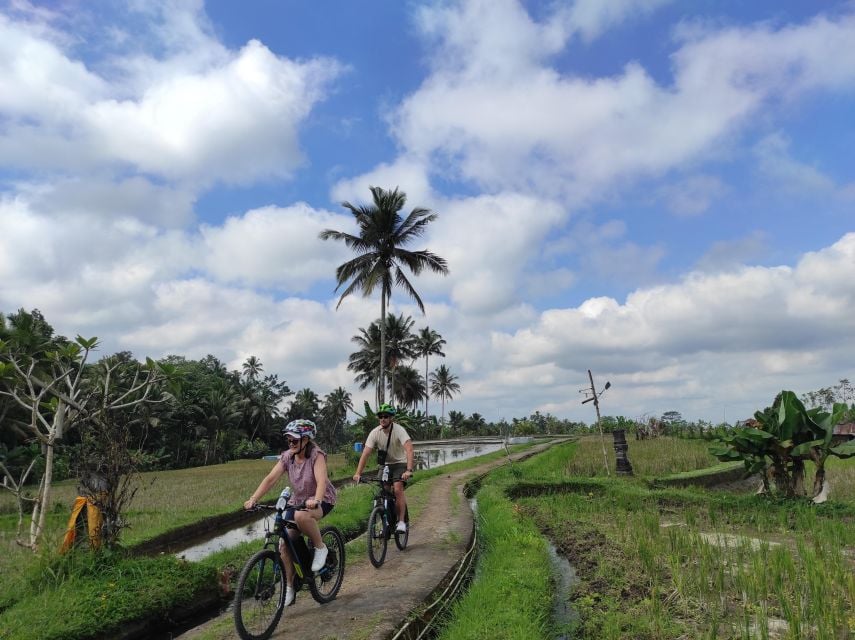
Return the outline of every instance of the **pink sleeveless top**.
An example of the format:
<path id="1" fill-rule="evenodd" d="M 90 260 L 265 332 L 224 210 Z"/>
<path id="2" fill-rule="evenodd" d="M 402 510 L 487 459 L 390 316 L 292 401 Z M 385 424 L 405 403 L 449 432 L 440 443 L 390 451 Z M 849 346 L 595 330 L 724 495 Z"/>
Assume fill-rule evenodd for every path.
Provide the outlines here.
<path id="1" fill-rule="evenodd" d="M 314 465 L 318 456 L 322 454 L 326 460 L 326 453 L 314 445 L 311 455 L 303 463 L 299 463 L 294 460 L 294 456 L 289 450 L 282 453 L 279 460 L 287 473 L 292 492 L 291 503 L 295 504 L 304 502 L 309 499 L 314 499 L 317 483 L 314 474 Z M 323 501 L 332 504 L 336 502 L 336 491 L 331 482 L 327 479 Z"/>

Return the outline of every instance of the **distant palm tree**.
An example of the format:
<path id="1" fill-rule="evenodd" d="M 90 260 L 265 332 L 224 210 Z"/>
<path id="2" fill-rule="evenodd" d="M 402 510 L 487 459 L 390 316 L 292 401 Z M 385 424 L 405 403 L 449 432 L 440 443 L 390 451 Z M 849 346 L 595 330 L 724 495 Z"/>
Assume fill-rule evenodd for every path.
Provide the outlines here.
<path id="1" fill-rule="evenodd" d="M 375 321 L 371 323 L 367 329 L 360 328 L 359 333 L 350 340 L 360 347 L 358 351 L 350 354 L 349 359 L 348 369 L 356 373 L 355 380 L 359 385 L 359 389 L 367 389 L 370 385 L 375 385 L 375 402 L 380 405 L 379 388 L 380 354 L 380 323 Z"/>
<path id="2" fill-rule="evenodd" d="M 392 397 L 401 406 L 415 409 L 424 397 L 427 396 L 427 388 L 419 372 L 411 366 L 405 365 L 401 365 L 390 372 L 395 393 Z"/>
<path id="3" fill-rule="evenodd" d="M 402 248 L 422 235 L 427 225 L 438 217 L 428 209 L 416 207 L 404 220 L 400 213 L 406 202 L 406 194 L 397 189 L 387 190 L 377 187 L 370 187 L 374 205 L 357 207 L 347 202 L 342 203 L 355 217 L 359 230 L 359 236 L 329 229 L 323 231 L 318 235 L 322 239 L 341 240 L 358 255 L 336 269 L 337 291 L 348 282 L 337 304 L 338 307 L 345 297 L 359 289 L 365 297 L 372 294 L 379 284 L 381 291 L 381 319 L 386 317 L 386 305 L 390 300 L 393 284 L 401 286 L 425 313 L 424 304 L 403 270 L 403 265 L 416 277 L 425 268 L 444 275 L 448 273 L 447 263 L 444 259 L 426 250 L 410 251 Z M 385 343 L 385 323 L 381 323 L 379 386 L 378 398 L 381 403 L 385 397 L 386 362 Z"/>
<path id="4" fill-rule="evenodd" d="M 304 419 L 316 420 L 319 409 L 320 400 L 315 392 L 309 388 L 304 388 L 296 393 L 294 398 L 291 402 L 285 420 L 290 421 L 303 418 Z"/>
<path id="5" fill-rule="evenodd" d="M 360 385 L 361 390 L 379 381 L 379 371 L 381 331 L 379 321 L 373 321 L 367 329 L 359 328 L 360 333 L 350 339 L 361 348 L 349 356 L 348 368 L 356 373 L 355 379 Z M 415 358 L 415 346 L 414 337 L 410 330 L 414 322 L 411 317 L 388 313 L 386 319 L 386 357 L 390 364 L 390 382 L 391 396 L 394 397 L 394 371 L 400 361 Z M 380 403 L 379 393 L 375 399 Z"/>
<path id="6" fill-rule="evenodd" d="M 344 428 L 347 417 L 347 411 L 353 409 L 352 395 L 342 387 L 338 387 L 324 398 L 324 403 L 321 409 L 321 420 L 326 432 L 321 434 L 321 439 L 333 450 L 344 440 Z"/>
<path id="7" fill-rule="evenodd" d="M 247 377 L 251 380 L 255 380 L 259 374 L 264 371 L 261 361 L 256 356 L 252 355 L 247 358 L 247 359 L 242 366 L 244 374 Z"/>
<path id="8" fill-rule="evenodd" d="M 457 382 L 458 377 L 452 374 L 446 365 L 442 364 L 430 375 L 431 383 L 431 387 L 430 391 L 433 396 L 441 399 L 442 403 L 442 416 L 441 423 L 444 424 L 444 420 L 445 414 L 444 409 L 446 399 L 451 400 L 454 395 L 460 392 L 460 386 Z"/>
<path id="9" fill-rule="evenodd" d="M 394 400 L 396 396 L 395 388 L 396 370 L 400 362 L 416 358 L 414 337 L 411 331 L 414 322 L 410 316 L 404 318 L 403 314 L 396 316 L 390 313 L 386 317 L 386 345 L 385 353 L 389 366 L 389 377 L 390 397 Z"/>
<path id="10" fill-rule="evenodd" d="M 426 326 L 420 330 L 414 341 L 416 353 L 418 357 L 424 357 L 425 361 L 425 388 L 427 389 L 429 385 L 428 368 L 429 355 L 438 355 L 445 358 L 442 348 L 446 343 L 439 333 Z M 425 417 L 429 419 L 428 406 L 429 394 L 425 393 Z"/>

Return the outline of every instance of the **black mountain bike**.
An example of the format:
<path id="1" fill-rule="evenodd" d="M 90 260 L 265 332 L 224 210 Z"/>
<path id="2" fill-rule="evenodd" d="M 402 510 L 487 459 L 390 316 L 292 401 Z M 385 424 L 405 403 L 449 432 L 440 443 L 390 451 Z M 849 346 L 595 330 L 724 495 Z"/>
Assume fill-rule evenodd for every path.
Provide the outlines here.
<path id="1" fill-rule="evenodd" d="M 406 531 L 400 533 L 396 528 L 397 518 L 396 501 L 392 484 L 389 480 L 389 466 L 385 465 L 379 480 L 379 489 L 374 498 L 372 510 L 369 517 L 367 529 L 368 539 L 367 543 L 369 560 L 376 569 L 384 563 L 389 539 L 394 536 L 396 545 L 399 550 L 404 550 L 407 545 L 409 533 L 409 521 L 408 506 L 405 510 L 405 516 L 404 520 L 407 525 Z"/>
<path id="2" fill-rule="evenodd" d="M 240 573 L 234 603 L 235 626 L 239 636 L 244 640 L 264 640 L 270 637 L 281 619 L 285 607 L 286 575 L 282 557 L 279 552 L 280 539 L 287 546 L 294 565 L 294 590 L 296 595 L 306 583 L 313 598 L 322 604 L 332 601 L 336 596 L 342 584 L 345 566 L 345 554 L 344 537 L 334 525 L 321 527 L 322 540 L 329 551 L 324 567 L 314 574 L 310 569 L 313 556 L 309 541 L 301 534 L 292 539 L 287 532 L 290 528 L 300 533 L 293 519 L 288 517 L 290 510 L 304 510 L 305 506 L 256 505 L 255 510 L 268 510 L 276 512 L 272 530 L 265 519 L 265 546 L 249 559 Z"/>

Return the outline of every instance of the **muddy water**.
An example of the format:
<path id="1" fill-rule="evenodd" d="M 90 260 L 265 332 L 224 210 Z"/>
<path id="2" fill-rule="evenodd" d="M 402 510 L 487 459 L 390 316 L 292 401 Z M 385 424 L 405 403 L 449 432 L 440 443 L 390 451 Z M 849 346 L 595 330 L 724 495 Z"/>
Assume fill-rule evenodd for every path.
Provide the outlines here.
<path id="1" fill-rule="evenodd" d="M 557 581 L 553 604 L 553 619 L 559 632 L 555 640 L 566 640 L 572 637 L 572 632 L 579 615 L 573 610 L 569 603 L 569 597 L 573 589 L 579 580 L 573 566 L 563 557 L 557 551 L 555 546 L 549 541 L 548 550 L 550 558 Z"/>
<path id="2" fill-rule="evenodd" d="M 452 442 L 445 441 L 427 442 L 415 442 L 416 469 L 429 469 L 483 455 L 504 449 L 506 443 L 499 439 Z M 258 520 L 218 534 L 204 540 L 196 541 L 191 545 L 175 551 L 176 556 L 192 561 L 197 561 L 218 551 L 235 546 L 245 541 L 258 541 L 264 535 L 264 516 Z M 531 438 L 511 438 L 510 444 L 530 442 Z"/>

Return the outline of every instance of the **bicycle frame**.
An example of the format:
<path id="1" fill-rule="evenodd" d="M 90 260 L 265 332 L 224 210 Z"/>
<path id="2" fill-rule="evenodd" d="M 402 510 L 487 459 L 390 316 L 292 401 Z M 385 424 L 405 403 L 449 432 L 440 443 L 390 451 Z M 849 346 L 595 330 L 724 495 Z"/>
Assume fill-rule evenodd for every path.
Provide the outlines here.
<path id="1" fill-rule="evenodd" d="M 297 579 L 303 581 L 309 576 L 310 572 L 311 557 L 306 542 L 306 538 L 293 519 L 286 518 L 284 512 L 281 518 L 275 518 L 271 528 L 265 519 L 265 539 L 264 548 L 269 548 L 280 554 L 280 542 L 284 541 L 289 553 L 290 560 L 294 568 Z M 288 534 L 289 529 L 295 531 L 297 535 L 292 536 Z M 300 509 L 300 507 L 288 507 L 292 511 Z M 305 550 L 296 548 L 299 543 Z M 283 563 L 289 560 L 283 558 Z M 294 584 L 296 591 L 298 585 Z"/>
<path id="2" fill-rule="evenodd" d="M 264 542 L 261 549 L 248 559 L 239 576 L 234 609 L 236 631 L 243 640 L 266 640 L 273 633 L 284 611 L 287 590 L 290 585 L 295 594 L 307 585 L 312 597 L 321 605 L 333 600 L 341 587 L 345 564 L 344 538 L 335 526 L 325 526 L 320 529 L 321 536 L 328 550 L 326 562 L 318 571 L 312 572 L 311 567 L 313 558 L 305 538 L 288 510 L 267 505 L 258 505 L 256 509 L 277 512 L 272 526 L 265 518 Z M 287 585 L 287 562 L 291 562 L 294 572 L 291 584 Z M 304 505 L 287 507 L 294 510 L 305 509 Z M 285 558 L 280 550 L 284 545 L 289 557 Z M 298 535 L 288 535 L 291 529 L 295 530 Z"/>
<path id="3" fill-rule="evenodd" d="M 374 497 L 367 527 L 368 545 L 368 554 L 370 562 L 375 568 L 379 568 L 384 562 L 389 538 L 394 537 L 396 546 L 403 551 L 407 545 L 409 533 L 409 527 L 403 531 L 397 531 L 395 524 L 397 520 L 397 502 L 394 489 L 394 481 L 383 480 L 383 476 L 388 478 L 388 466 L 385 466 L 381 476 L 378 480 L 379 488 Z M 404 522 L 409 522 L 408 509 L 404 515 Z"/>

